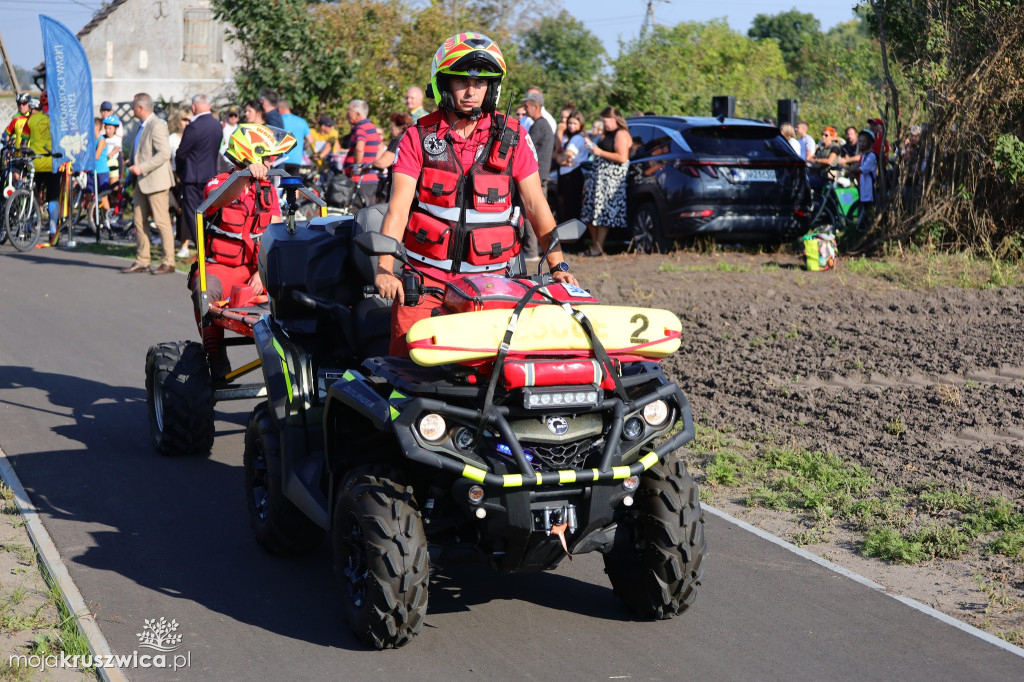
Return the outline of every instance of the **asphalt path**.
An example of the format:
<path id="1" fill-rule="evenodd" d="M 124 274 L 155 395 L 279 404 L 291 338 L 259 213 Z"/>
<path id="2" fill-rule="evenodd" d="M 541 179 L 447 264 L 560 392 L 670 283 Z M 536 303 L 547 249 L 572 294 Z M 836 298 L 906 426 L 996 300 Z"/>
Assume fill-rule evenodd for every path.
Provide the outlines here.
<path id="1" fill-rule="evenodd" d="M 0 248 L 0 442 L 37 507 L 69 570 L 115 653 L 137 652 L 144 619 L 175 619 L 191 666 L 182 670 L 125 669 L 131 680 L 253 680 L 474 679 L 817 680 L 1019 680 L 1024 678 L 1024 660 L 752 535 L 725 520 L 709 516 L 706 529 L 711 550 L 698 602 L 684 617 L 662 622 L 635 621 L 610 591 L 599 555 L 585 555 L 551 573 L 502 576 L 485 569 L 461 569 L 432 582 L 427 626 L 416 640 L 399 651 L 369 652 L 350 635 L 341 617 L 327 542 L 311 557 L 284 560 L 263 554 L 250 535 L 243 496 L 242 441 L 251 401 L 219 404 L 216 444 L 210 458 L 167 459 L 155 454 L 149 440 L 144 387 L 144 359 L 150 344 L 197 337 L 183 275 L 119 275 L 124 260 L 52 248 L 19 255 L 7 245 Z"/>

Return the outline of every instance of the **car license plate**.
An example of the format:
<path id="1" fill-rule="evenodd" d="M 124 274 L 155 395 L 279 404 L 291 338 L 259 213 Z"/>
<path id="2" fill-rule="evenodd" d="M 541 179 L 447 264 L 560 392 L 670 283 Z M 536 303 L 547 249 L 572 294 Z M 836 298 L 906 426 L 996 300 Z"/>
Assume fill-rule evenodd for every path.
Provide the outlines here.
<path id="1" fill-rule="evenodd" d="M 734 176 L 737 181 L 744 182 L 776 182 L 776 174 L 775 170 L 769 169 L 738 169 L 734 171 Z"/>

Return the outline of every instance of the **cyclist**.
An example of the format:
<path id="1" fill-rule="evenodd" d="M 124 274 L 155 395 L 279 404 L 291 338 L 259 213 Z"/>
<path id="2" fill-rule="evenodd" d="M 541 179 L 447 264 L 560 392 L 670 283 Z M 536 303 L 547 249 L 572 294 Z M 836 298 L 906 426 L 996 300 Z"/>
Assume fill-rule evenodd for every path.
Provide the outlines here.
<path id="1" fill-rule="evenodd" d="M 5 143 L 9 141 L 14 147 L 20 147 L 22 139 L 24 127 L 29 118 L 31 97 L 28 93 L 21 93 L 16 99 L 19 114 L 15 115 L 5 129 L 0 139 Z"/>
<path id="2" fill-rule="evenodd" d="M 281 212 L 276 190 L 267 177 L 268 165 L 295 145 L 296 139 L 283 130 L 260 124 L 242 123 L 231 135 L 224 156 L 237 170 L 248 170 L 253 177 L 235 183 L 231 189 L 206 211 L 209 221 L 204 228 L 206 287 L 209 301 L 214 302 L 224 299 L 234 285 L 251 286 L 256 295 L 264 292 L 258 273 L 257 260 L 260 236 L 271 222 L 281 222 Z M 200 317 L 201 289 L 197 263 L 193 267 L 189 279 L 197 322 L 207 354 L 213 379 L 221 379 L 231 370 L 224 348 L 224 329 Z M 207 183 L 203 196 L 208 196 L 229 178 L 230 173 L 221 173 Z"/>
<path id="3" fill-rule="evenodd" d="M 433 55 L 428 93 L 438 105 L 438 110 L 424 117 L 404 134 L 393 170 L 392 197 L 381 229 L 385 235 L 404 241 L 409 257 L 425 275 L 425 285 L 440 287 L 461 273 L 505 272 L 521 250 L 522 206 L 543 248 L 547 246 L 555 222 L 541 188 L 536 152 L 517 121 L 494 113 L 507 66 L 497 43 L 482 34 L 465 32 L 449 38 Z M 418 306 L 405 306 L 402 282 L 393 275 L 393 257 L 379 257 L 375 286 L 384 298 L 398 300 L 392 307 L 391 354 L 408 355 L 405 335 L 415 321 L 428 317 L 441 302 L 426 296 Z M 548 265 L 557 281 L 576 285 L 559 248 L 548 255 Z"/>
<path id="4" fill-rule="evenodd" d="M 58 203 L 60 188 L 60 175 L 53 172 L 53 160 L 51 156 L 43 156 L 51 152 L 51 140 L 47 93 L 43 91 L 38 99 L 33 98 L 30 102 L 31 113 L 23 130 L 23 137 L 28 137 L 28 146 L 36 155 L 32 162 L 35 168 L 35 183 L 45 189 L 45 198 L 48 207 L 49 225 L 49 238 L 52 244 L 57 239 Z"/>

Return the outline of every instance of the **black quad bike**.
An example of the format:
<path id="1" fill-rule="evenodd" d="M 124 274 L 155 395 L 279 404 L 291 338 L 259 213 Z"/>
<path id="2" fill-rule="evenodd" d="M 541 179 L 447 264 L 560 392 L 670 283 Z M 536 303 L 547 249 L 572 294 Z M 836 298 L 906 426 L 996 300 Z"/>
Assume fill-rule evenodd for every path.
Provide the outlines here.
<path id="1" fill-rule="evenodd" d="M 388 254 L 407 264 L 401 244 L 379 233 L 383 207 L 377 205 L 345 218 L 295 231 L 273 224 L 263 238 L 259 264 L 272 310 L 252 327 L 266 382 L 267 399 L 252 411 L 245 439 L 244 467 L 249 516 L 257 541 L 271 553 L 286 555 L 312 551 L 329 532 L 344 614 L 353 632 L 367 645 L 380 649 L 405 645 L 420 631 L 426 618 L 431 566 L 474 558 L 506 572 L 552 569 L 570 555 L 601 551 L 614 592 L 641 617 L 672 618 L 692 605 L 702 578 L 706 547 L 697 485 L 675 452 L 695 434 L 689 404 L 678 386 L 666 377 L 655 361 L 606 353 L 591 325 L 587 335 L 594 347 L 586 353 L 543 352 L 533 381 L 508 382 L 511 361 L 532 362 L 507 342 L 485 361 L 423 366 L 406 357 L 386 357 L 390 308 L 371 292 L 376 255 Z M 501 301 L 506 313 L 520 315 L 528 305 L 555 305 L 551 277 L 516 278 L 525 294 L 517 301 Z M 414 273 L 404 279 L 406 303 L 420 296 L 450 294 L 426 287 Z M 578 220 L 557 227 L 552 244 L 578 238 L 584 229 Z M 559 371 L 582 362 L 594 363 L 588 379 Z M 587 327 L 583 305 L 573 315 Z M 458 318 L 472 326 L 475 311 Z"/>

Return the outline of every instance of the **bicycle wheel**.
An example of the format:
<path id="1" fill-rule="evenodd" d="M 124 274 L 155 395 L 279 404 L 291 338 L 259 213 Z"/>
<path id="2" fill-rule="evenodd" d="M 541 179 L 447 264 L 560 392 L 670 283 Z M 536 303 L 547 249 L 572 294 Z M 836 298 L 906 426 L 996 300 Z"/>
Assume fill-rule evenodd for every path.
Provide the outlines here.
<path id="1" fill-rule="evenodd" d="M 42 218 L 37 204 L 31 192 L 23 188 L 15 191 L 8 200 L 4 212 L 4 223 L 8 232 L 8 238 L 18 251 L 25 251 L 33 248 L 38 241 L 42 225 Z"/>
<path id="2" fill-rule="evenodd" d="M 861 204 L 858 200 L 849 209 L 846 214 L 837 217 L 841 230 L 836 236 L 844 236 L 848 239 L 858 235 L 862 234 L 862 229 L 863 213 Z"/>
<path id="3" fill-rule="evenodd" d="M 822 201 L 813 215 L 810 224 L 813 231 L 819 231 L 823 228 L 830 226 L 836 226 L 836 216 L 838 212 L 837 203 L 832 192 L 829 191 Z"/>

